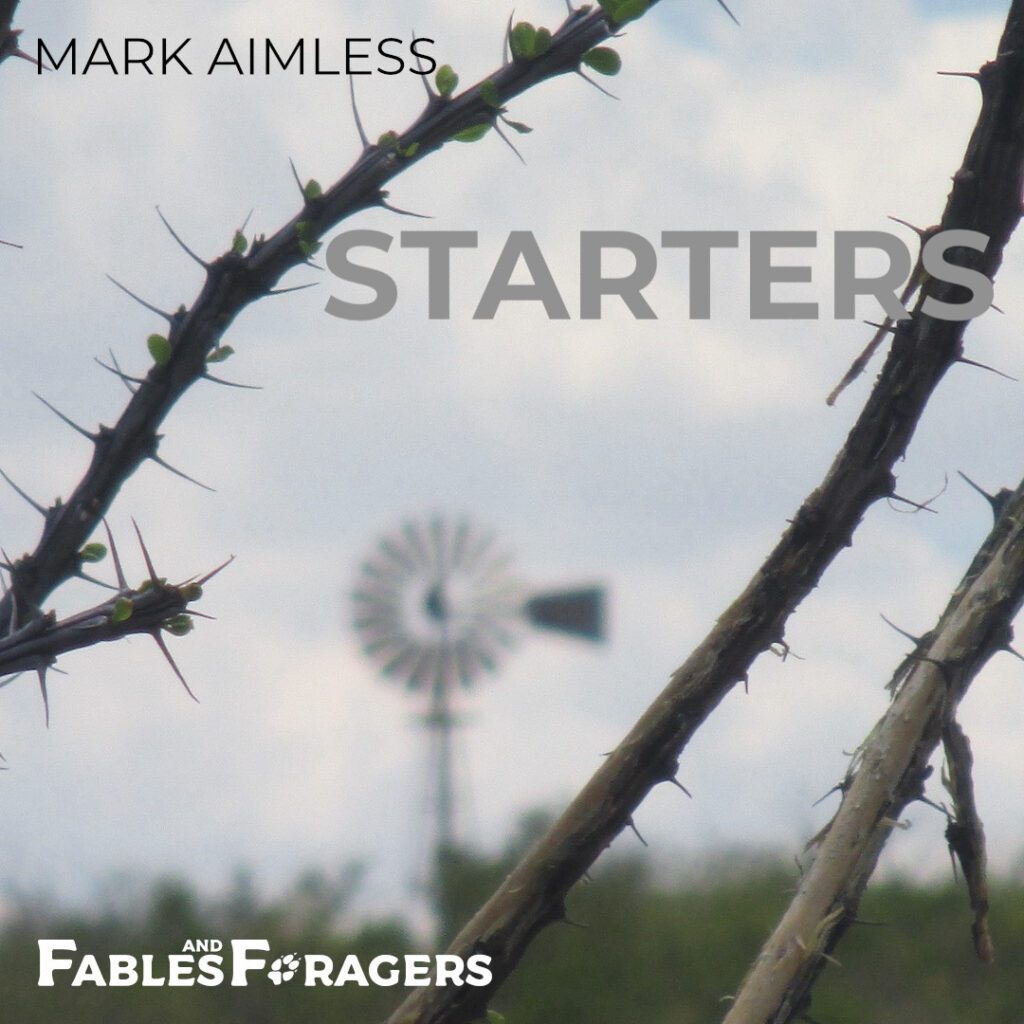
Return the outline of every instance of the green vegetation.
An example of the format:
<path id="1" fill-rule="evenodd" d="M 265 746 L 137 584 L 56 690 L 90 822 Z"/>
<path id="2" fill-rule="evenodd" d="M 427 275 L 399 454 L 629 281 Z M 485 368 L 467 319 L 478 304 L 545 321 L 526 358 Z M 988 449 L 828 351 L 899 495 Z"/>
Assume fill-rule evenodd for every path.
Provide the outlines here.
<path id="1" fill-rule="evenodd" d="M 158 882 L 137 898 L 128 891 L 86 916 L 17 900 L 0 935 L 0 1003 L 3 1020 L 28 1024 L 74 1020 L 78 1024 L 322 1024 L 326 1022 L 373 1024 L 395 1007 L 404 989 L 302 987 L 298 980 L 277 986 L 255 973 L 249 987 L 165 988 L 36 987 L 38 938 L 72 938 L 104 961 L 108 953 L 178 954 L 188 938 L 268 938 L 273 954 L 323 952 L 339 964 L 349 952 L 368 960 L 379 953 L 425 952 L 402 922 L 353 923 L 349 913 L 358 873 L 349 870 L 337 879 L 311 872 L 280 897 L 263 901 L 243 877 L 221 898 L 202 898 L 185 882 Z M 629 859 L 612 859 L 572 896 L 569 916 L 581 927 L 560 926 L 542 935 L 494 1005 L 509 1024 L 703 1024 L 721 1019 L 726 995 L 734 989 L 784 905 L 797 878 L 794 865 L 723 857 L 671 885 L 652 877 L 646 856 Z M 998 960 L 990 968 L 973 960 L 968 905 L 963 889 L 952 884 L 924 887 L 891 880 L 869 891 L 860 916 L 869 923 L 854 929 L 837 953 L 842 966 L 827 968 L 810 1013 L 824 1024 L 963 1024 L 1019 1024 L 1024 960 L 1024 883 L 1004 881 L 994 887 L 992 921 Z M 443 929 L 449 934 L 506 873 L 516 850 L 492 861 L 463 853 L 448 855 L 444 867 Z"/>

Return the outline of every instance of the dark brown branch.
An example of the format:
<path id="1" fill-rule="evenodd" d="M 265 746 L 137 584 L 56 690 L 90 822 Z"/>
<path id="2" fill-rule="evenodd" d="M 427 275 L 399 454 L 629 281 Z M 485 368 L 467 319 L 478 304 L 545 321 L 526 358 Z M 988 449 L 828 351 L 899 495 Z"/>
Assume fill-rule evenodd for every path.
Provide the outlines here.
<path id="1" fill-rule="evenodd" d="M 481 1016 L 493 993 L 513 969 L 537 933 L 560 916 L 566 894 L 628 822 L 651 788 L 675 775 L 679 756 L 695 732 L 739 680 L 745 679 L 754 660 L 782 637 L 788 616 L 816 585 L 835 556 L 850 543 L 853 533 L 871 504 L 893 493 L 893 466 L 906 450 L 928 400 L 948 369 L 961 357 L 965 324 L 931 319 L 920 308 L 929 294 L 948 302 L 964 301 L 959 290 L 931 279 L 924 284 L 914 316 L 898 325 L 886 363 L 865 407 L 821 485 L 805 501 L 774 550 L 736 601 L 722 614 L 713 630 L 674 674 L 665 689 L 557 821 L 454 940 L 449 950 L 456 955 L 489 954 L 494 980 L 488 988 L 424 988 L 411 994 L 389 1019 L 388 1024 L 467 1024 Z M 1014 0 L 997 58 L 981 72 L 982 108 L 943 214 L 940 228 L 978 230 L 991 240 L 984 253 L 952 250 L 952 258 L 993 278 L 1002 262 L 1004 249 L 1020 218 L 1024 170 L 1024 0 Z"/>
<path id="2" fill-rule="evenodd" d="M 53 613 L 38 615 L 13 633 L 0 639 L 0 677 L 25 671 L 51 667 L 61 655 L 98 644 L 118 640 L 130 635 L 152 633 L 177 616 L 187 614 L 190 602 L 201 596 L 201 589 L 194 584 L 175 586 L 160 582 L 137 589 L 122 591 L 101 604 L 58 621 Z M 126 618 L 120 618 L 129 607 L 130 615 Z"/>
<path id="3" fill-rule="evenodd" d="M 205 283 L 191 307 L 174 313 L 168 333 L 170 359 L 150 369 L 115 426 L 99 433 L 90 466 L 69 499 L 46 510 L 46 524 L 35 550 L 13 563 L 9 594 L 0 598 L 0 622 L 9 621 L 12 606 L 38 609 L 48 595 L 77 572 L 77 555 L 122 486 L 143 461 L 156 455 L 159 426 L 181 396 L 206 374 L 206 360 L 237 315 L 251 303 L 273 292 L 278 281 L 290 270 L 308 262 L 310 242 L 359 211 L 380 205 L 385 184 L 447 143 L 457 132 L 495 119 L 496 111 L 482 99 L 478 83 L 452 98 L 432 96 L 417 121 L 390 146 L 368 145 L 345 175 L 321 195 L 307 199 L 295 217 L 269 238 L 256 237 L 247 254 L 230 251 L 208 262 L 188 250 L 165 219 L 169 231 L 205 269 Z M 595 6 L 573 11 L 552 38 L 549 50 L 534 59 L 511 61 L 489 77 L 502 105 L 539 83 L 577 69 L 582 55 L 611 36 L 613 30 L 603 9 Z M 118 369 L 114 369 L 126 384 L 135 380 Z"/>

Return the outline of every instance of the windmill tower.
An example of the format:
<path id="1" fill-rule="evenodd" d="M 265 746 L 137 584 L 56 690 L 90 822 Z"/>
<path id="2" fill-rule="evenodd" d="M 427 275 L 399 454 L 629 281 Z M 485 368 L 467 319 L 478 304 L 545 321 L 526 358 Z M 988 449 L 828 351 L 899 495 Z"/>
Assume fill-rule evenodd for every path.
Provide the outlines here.
<path id="1" fill-rule="evenodd" d="M 353 594 L 354 625 L 365 653 L 377 664 L 383 676 L 400 683 L 421 701 L 420 721 L 429 731 L 433 800 L 434 840 L 438 855 L 455 848 L 457 841 L 457 810 L 453 736 L 460 723 L 452 705 L 457 692 L 470 690 L 483 674 L 497 672 L 501 655 L 530 627 L 562 633 L 597 643 L 604 638 L 605 592 L 598 586 L 529 594 L 511 573 L 511 557 L 497 544 L 493 534 L 479 529 L 466 520 L 434 517 L 424 522 L 407 521 L 396 531 L 381 538 L 374 552 L 363 562 Z"/>

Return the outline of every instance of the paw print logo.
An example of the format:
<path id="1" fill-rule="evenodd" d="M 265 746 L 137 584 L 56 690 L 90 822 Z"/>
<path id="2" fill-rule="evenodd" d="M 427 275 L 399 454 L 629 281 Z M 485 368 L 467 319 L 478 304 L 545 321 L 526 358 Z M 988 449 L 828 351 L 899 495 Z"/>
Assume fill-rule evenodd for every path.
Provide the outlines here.
<path id="1" fill-rule="evenodd" d="M 300 964 L 297 954 L 289 953 L 275 959 L 271 965 L 268 976 L 275 986 L 291 980 L 297 972 Z"/>

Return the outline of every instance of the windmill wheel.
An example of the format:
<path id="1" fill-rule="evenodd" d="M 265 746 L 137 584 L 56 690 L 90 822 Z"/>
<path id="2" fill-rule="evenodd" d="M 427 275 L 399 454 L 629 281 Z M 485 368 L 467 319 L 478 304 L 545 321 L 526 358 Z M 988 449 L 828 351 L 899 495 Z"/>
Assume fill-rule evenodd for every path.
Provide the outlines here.
<path id="1" fill-rule="evenodd" d="M 362 564 L 354 595 L 354 625 L 365 652 L 380 665 L 381 671 L 413 690 L 460 685 L 469 688 L 482 673 L 496 670 L 500 652 L 512 644 L 522 606 L 522 594 L 510 573 L 510 556 L 496 546 L 493 534 L 479 530 L 463 519 L 450 522 L 437 516 L 426 522 L 407 521 L 399 530 L 380 539 L 375 552 Z"/>

